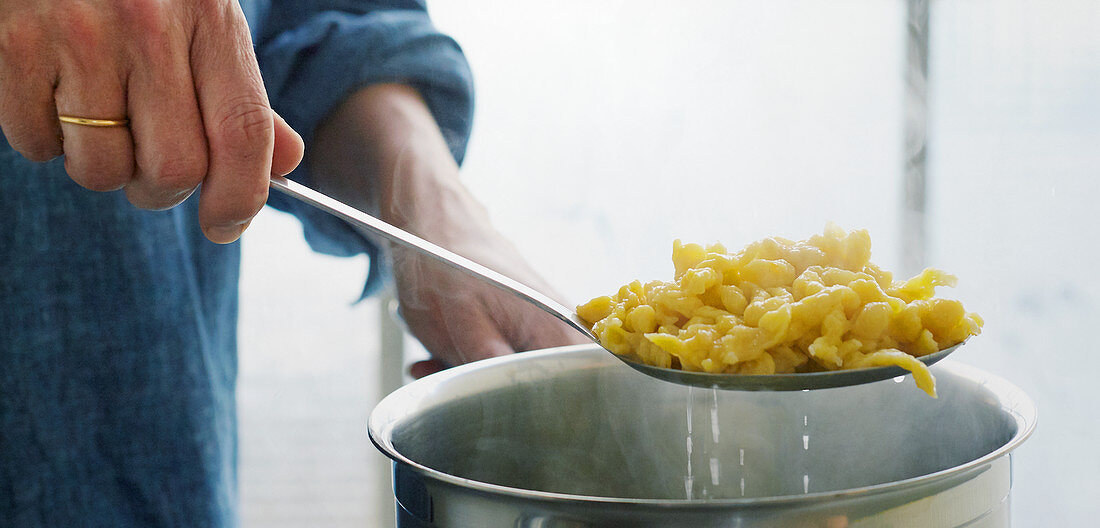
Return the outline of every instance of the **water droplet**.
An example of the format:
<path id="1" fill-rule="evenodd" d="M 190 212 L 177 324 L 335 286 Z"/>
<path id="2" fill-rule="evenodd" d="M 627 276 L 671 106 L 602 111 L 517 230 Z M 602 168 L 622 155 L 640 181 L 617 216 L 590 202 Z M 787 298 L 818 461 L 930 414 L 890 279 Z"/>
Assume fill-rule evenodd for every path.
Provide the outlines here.
<path id="1" fill-rule="evenodd" d="M 687 499 L 690 500 L 693 498 L 693 486 L 692 463 L 692 452 L 693 448 L 692 429 L 692 415 L 693 403 L 691 387 L 689 385 L 686 410 L 687 430 L 687 434 L 685 442 L 687 455 L 687 473 L 684 480 L 685 486 L 685 494 Z"/>
<path id="2" fill-rule="evenodd" d="M 692 387 L 689 386 L 686 410 L 687 431 L 689 435 L 692 433 L 693 421 L 693 408 Z"/>
<path id="3" fill-rule="evenodd" d="M 716 445 L 719 441 L 719 436 L 720 432 L 718 418 L 718 393 L 717 388 L 712 388 L 713 401 L 712 399 L 713 404 L 711 410 L 711 421 L 712 439 Z"/>
<path id="4" fill-rule="evenodd" d="M 718 419 L 717 408 L 711 409 L 711 420 L 712 438 L 714 443 L 717 444 L 719 441 L 720 430 L 719 429 Z"/>

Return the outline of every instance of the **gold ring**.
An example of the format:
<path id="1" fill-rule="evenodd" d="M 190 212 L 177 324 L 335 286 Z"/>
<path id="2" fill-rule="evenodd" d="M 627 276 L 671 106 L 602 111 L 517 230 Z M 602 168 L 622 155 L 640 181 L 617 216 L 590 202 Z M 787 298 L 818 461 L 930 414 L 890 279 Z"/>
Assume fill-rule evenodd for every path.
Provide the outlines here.
<path id="1" fill-rule="evenodd" d="M 116 120 L 108 119 L 99 119 L 60 115 L 59 118 L 60 122 L 85 126 L 98 127 L 123 127 L 129 125 L 129 120 L 124 118 Z"/>

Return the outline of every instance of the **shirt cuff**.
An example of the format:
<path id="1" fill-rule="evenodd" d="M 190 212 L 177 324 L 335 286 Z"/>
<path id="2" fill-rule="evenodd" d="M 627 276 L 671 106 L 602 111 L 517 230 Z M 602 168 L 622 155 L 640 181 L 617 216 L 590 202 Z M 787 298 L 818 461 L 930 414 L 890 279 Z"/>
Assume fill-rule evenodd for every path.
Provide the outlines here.
<path id="1" fill-rule="evenodd" d="M 318 123 L 347 97 L 364 86 L 379 83 L 400 83 L 412 86 L 422 95 L 440 128 L 455 160 L 462 163 L 472 123 L 473 89 L 469 67 L 457 43 L 434 28 L 425 12 L 392 9 L 360 15 L 337 12 L 320 12 L 295 28 L 274 36 L 258 49 L 260 66 L 273 108 L 304 138 L 308 150 Z M 277 209 L 295 214 L 302 222 L 306 240 L 315 251 L 338 256 L 369 255 L 370 267 L 363 296 L 375 292 L 387 275 L 382 253 L 378 246 L 343 221 L 278 193 L 271 193 L 268 203 Z M 313 186 L 304 163 L 289 176 L 300 183 Z"/>

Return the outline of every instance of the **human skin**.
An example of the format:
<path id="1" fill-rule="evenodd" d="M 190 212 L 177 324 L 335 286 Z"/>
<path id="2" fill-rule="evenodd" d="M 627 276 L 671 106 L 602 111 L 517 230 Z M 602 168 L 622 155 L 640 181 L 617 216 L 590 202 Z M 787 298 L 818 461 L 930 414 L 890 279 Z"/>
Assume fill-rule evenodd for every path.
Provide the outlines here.
<path id="1" fill-rule="evenodd" d="M 416 90 L 404 85 L 384 84 L 364 88 L 349 98 L 318 126 L 312 150 L 306 158 L 318 188 L 378 215 L 382 219 L 553 296 L 552 290 L 522 258 L 512 244 L 492 228 L 485 210 L 460 182 L 458 168 L 436 123 Z M 551 316 L 514 297 L 456 271 L 397 247 L 393 248 L 395 282 L 403 320 L 436 359 L 413 365 L 413 375 L 425 375 L 444 367 L 519 351 L 584 342 L 584 338 Z"/>
<path id="2" fill-rule="evenodd" d="M 200 189 L 199 222 L 204 234 L 215 243 L 236 241 L 266 201 L 270 176 L 290 173 L 303 158 L 303 140 L 271 109 L 260 75 L 246 21 L 235 0 L 3 0 L 0 4 L 0 127 L 12 147 L 30 160 L 45 161 L 65 153 L 65 169 L 75 182 L 95 192 L 123 189 L 132 204 L 145 209 L 170 209 Z M 546 292 L 549 288 L 490 224 L 484 209 L 459 182 L 457 166 L 424 102 L 411 87 L 393 84 L 367 87 L 352 95 L 319 125 L 309 157 L 315 184 L 322 191 L 381 216 L 385 220 Z M 433 354 L 434 359 L 414 366 L 413 373 L 420 376 L 451 365 L 523 350 L 580 342 L 582 338 L 546 314 L 496 289 L 412 255 L 394 251 L 394 275 L 403 316 L 409 328 Z M 58 115 L 130 120 L 130 127 L 96 128 L 58 123 Z"/>
<path id="3" fill-rule="evenodd" d="M 75 182 L 96 192 L 123 189 L 132 204 L 145 209 L 167 209 L 180 203 L 200 187 L 199 223 L 205 235 L 214 242 L 227 243 L 237 239 L 266 201 L 270 174 L 287 174 L 302 160 L 303 140 L 271 110 L 255 57 L 245 17 L 234 0 L 130 0 L 3 0 L 0 4 L 0 127 L 13 148 L 32 161 L 45 161 L 65 153 L 65 169 Z M 108 119 L 129 118 L 129 127 L 96 128 L 57 122 L 60 115 Z"/>

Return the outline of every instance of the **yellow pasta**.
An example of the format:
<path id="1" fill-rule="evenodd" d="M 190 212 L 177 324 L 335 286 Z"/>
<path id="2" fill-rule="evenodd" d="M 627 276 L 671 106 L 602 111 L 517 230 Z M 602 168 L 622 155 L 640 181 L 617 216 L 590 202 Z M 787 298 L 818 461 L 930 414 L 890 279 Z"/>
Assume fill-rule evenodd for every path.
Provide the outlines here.
<path id="1" fill-rule="evenodd" d="M 935 381 L 927 367 L 916 358 L 950 347 L 980 332 L 983 322 L 977 314 L 966 312 L 958 301 L 933 298 L 936 286 L 954 286 L 956 278 L 931 267 L 905 282 L 894 282 L 891 274 L 870 262 L 871 244 L 867 230 L 847 232 L 830 223 L 824 233 L 799 242 L 778 238 L 763 239 L 731 255 L 719 243 L 708 247 L 674 241 L 672 258 L 675 270 L 674 281 L 630 282 L 613 295 L 598 297 L 576 308 L 579 316 L 588 322 L 604 346 L 617 354 L 633 354 L 646 363 L 662 367 L 715 373 L 758 374 L 808 372 L 892 365 L 911 371 L 918 386 L 935 398 Z"/>

